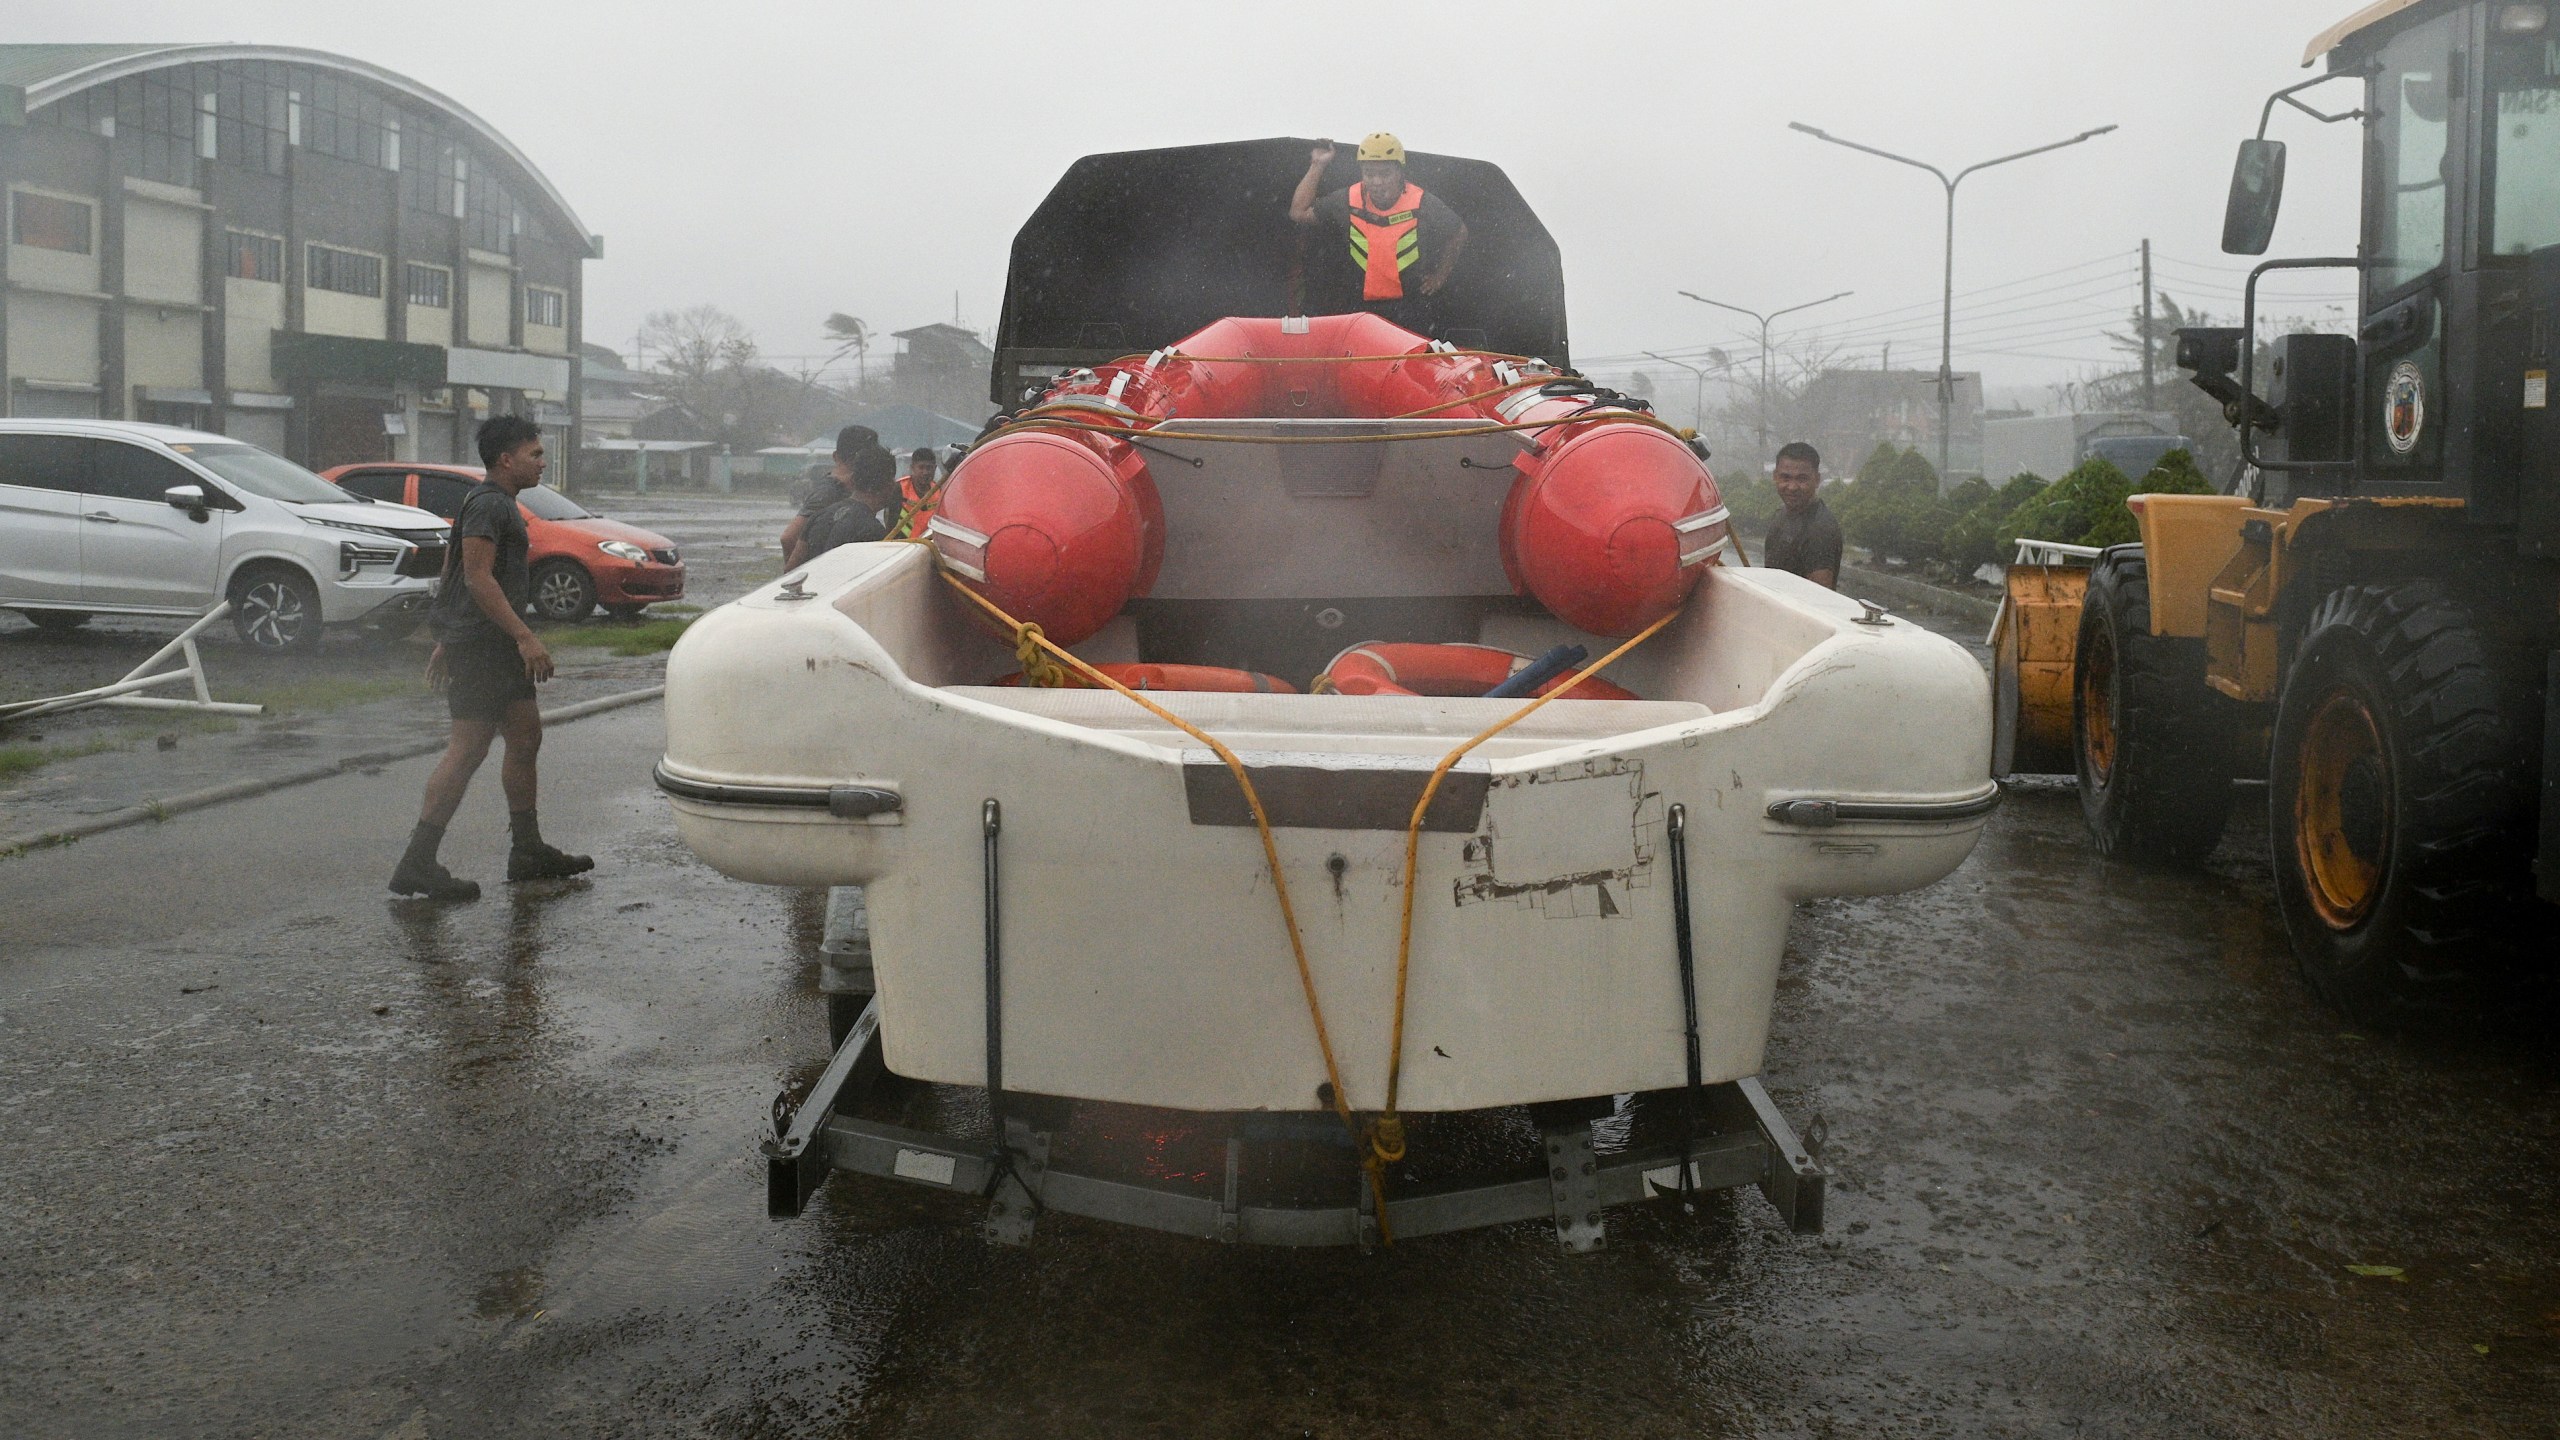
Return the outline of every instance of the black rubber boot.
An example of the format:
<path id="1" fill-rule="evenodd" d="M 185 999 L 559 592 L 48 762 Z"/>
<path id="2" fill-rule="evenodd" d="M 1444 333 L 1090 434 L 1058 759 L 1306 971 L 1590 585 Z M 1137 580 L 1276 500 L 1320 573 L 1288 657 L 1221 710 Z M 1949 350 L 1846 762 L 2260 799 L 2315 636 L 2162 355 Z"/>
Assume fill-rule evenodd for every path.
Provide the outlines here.
<path id="1" fill-rule="evenodd" d="M 438 862 L 436 855 L 443 833 L 443 827 L 420 822 L 413 832 L 409 845 L 388 883 L 389 891 L 402 896 L 418 896 L 441 901 L 476 900 L 480 894 L 478 883 L 457 878 Z"/>
<path id="2" fill-rule="evenodd" d="M 546 843 L 540 838 L 536 811 L 511 812 L 512 841 L 506 874 L 509 881 L 567 878 L 592 870 L 595 862 L 588 856 L 568 853 Z"/>

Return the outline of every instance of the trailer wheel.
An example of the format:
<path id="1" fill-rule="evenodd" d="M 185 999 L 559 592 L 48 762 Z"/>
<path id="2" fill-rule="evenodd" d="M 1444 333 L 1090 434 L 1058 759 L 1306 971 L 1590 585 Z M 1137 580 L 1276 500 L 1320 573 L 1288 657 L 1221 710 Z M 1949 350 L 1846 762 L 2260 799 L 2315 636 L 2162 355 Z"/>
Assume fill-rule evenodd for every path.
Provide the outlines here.
<path id="1" fill-rule="evenodd" d="M 2269 801 L 2272 860 L 2280 906 L 2295 955 L 2309 985 L 2325 1002 L 2362 1023 L 2401 1021 L 2468 1000 L 2473 981 L 2531 906 L 2532 792 L 2539 727 L 2527 693 L 2464 606 L 2432 580 L 2335 590 L 2314 609 L 2283 689 L 2273 738 Z"/>
<path id="2" fill-rule="evenodd" d="M 2120 859 L 2200 864 L 2223 834 L 2231 802 L 2239 721 L 2234 704 L 2205 685 L 2205 652 L 2201 640 L 2152 635 L 2146 561 L 2138 547 L 2126 546 L 2103 553 L 2093 570 L 2082 607 L 2074 667 L 2073 738 L 2084 820 L 2100 853 Z"/>

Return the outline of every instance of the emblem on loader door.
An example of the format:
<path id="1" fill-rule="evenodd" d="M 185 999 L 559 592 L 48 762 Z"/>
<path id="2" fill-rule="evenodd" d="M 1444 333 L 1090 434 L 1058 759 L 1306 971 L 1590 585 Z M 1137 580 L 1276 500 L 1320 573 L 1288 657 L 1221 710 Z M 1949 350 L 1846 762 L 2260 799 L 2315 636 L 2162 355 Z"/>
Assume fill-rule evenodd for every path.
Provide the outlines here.
<path id="1" fill-rule="evenodd" d="M 2393 368 L 2385 388 L 2385 428 L 2388 441 L 2395 454 L 2407 454 L 2414 450 L 2424 424 L 2424 389 L 2419 367 L 2413 361 L 2403 361 Z"/>

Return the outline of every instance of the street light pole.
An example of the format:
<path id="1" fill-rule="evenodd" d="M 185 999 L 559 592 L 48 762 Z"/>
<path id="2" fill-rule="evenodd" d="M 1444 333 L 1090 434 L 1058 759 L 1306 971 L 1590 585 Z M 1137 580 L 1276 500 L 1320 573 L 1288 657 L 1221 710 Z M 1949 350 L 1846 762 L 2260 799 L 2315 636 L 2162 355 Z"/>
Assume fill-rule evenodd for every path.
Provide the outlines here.
<path id="1" fill-rule="evenodd" d="M 1768 399 L 1770 388 L 1770 325 L 1776 318 L 1844 298 L 1856 292 L 1842 291 L 1820 299 L 1782 308 L 1765 314 L 1683 290 L 1678 293 L 1695 301 L 1748 316 L 1758 321 L 1760 336 L 1761 381 L 1758 408 L 1758 444 L 1764 464 L 1768 449 Z"/>
<path id="2" fill-rule="evenodd" d="M 1697 366 L 1656 352 L 1646 351 L 1642 352 L 1651 358 L 1689 370 L 1695 378 L 1695 389 L 1693 397 L 1692 430 L 1701 429 L 1703 424 L 1703 384 L 1708 371 Z"/>
<path id="3" fill-rule="evenodd" d="M 1952 254 L 1956 189 L 1963 179 L 1975 172 L 2080 143 L 2117 129 L 2113 123 L 2064 139 L 1970 165 L 1951 176 L 1935 165 L 1854 141 L 1843 139 L 1801 122 L 1790 122 L 1789 128 L 1827 142 L 1926 171 L 1939 180 L 1945 191 L 1945 224 L 1942 275 L 1942 354 L 1938 382 L 1940 415 L 1939 478 L 1942 489 L 1948 482 L 1952 416 Z"/>

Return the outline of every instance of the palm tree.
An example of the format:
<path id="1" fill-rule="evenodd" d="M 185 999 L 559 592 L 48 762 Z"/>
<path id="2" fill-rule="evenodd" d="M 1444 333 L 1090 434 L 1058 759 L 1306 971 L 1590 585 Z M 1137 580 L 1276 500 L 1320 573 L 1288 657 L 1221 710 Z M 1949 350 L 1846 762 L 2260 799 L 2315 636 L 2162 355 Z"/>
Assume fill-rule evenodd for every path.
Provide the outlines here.
<path id="1" fill-rule="evenodd" d="M 867 351 L 873 336 L 873 330 L 860 318 L 837 312 L 829 315 L 823 323 L 828 340 L 836 342 L 836 348 L 825 363 L 829 365 L 839 362 L 846 353 L 853 353 L 857 359 L 857 394 L 867 378 Z"/>

